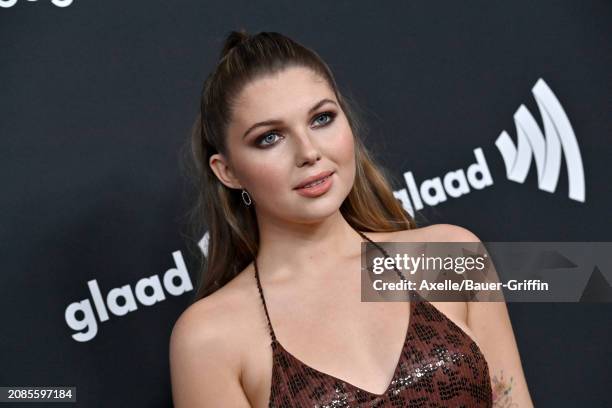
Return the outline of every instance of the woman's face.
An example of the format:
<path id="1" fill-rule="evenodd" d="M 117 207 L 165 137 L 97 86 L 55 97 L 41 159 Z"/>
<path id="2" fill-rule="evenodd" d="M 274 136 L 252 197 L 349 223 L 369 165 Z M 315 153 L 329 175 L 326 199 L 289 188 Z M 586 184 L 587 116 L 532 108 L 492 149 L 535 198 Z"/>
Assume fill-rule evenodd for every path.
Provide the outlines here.
<path id="1" fill-rule="evenodd" d="M 227 133 L 231 162 L 221 155 L 213 155 L 209 163 L 221 181 L 230 188 L 245 188 L 253 200 L 258 215 L 284 219 L 288 221 L 308 223 L 328 216 L 336 212 L 352 188 L 355 175 L 354 140 L 350 126 L 332 90 L 323 79 L 308 68 L 290 67 L 274 75 L 270 75 L 254 80 L 243 89 L 235 102 L 232 118 Z M 324 171 L 332 171 L 330 188 L 324 193 L 315 197 L 301 195 L 296 188 L 303 180 Z"/>

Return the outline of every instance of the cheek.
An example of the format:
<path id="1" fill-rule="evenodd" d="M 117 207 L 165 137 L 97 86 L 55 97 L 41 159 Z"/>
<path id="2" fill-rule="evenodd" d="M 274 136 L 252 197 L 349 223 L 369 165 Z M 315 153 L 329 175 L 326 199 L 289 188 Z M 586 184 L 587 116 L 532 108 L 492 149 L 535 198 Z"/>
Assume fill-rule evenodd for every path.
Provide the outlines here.
<path id="1" fill-rule="evenodd" d="M 355 153 L 354 138 L 351 130 L 347 123 L 346 128 L 341 133 L 340 137 L 338 138 L 336 150 L 337 154 L 334 160 L 337 164 L 341 173 L 340 175 L 347 190 L 350 191 L 353 185 L 356 173 Z"/>
<path id="2" fill-rule="evenodd" d="M 338 165 L 343 166 L 354 166 L 354 140 L 352 132 L 350 128 L 346 122 L 344 126 L 337 139 L 336 138 L 335 154 Z"/>
<path id="3" fill-rule="evenodd" d="M 259 162 L 255 162 L 256 165 L 248 169 L 244 169 L 247 176 L 247 184 L 255 195 L 269 195 L 273 197 L 275 192 L 285 190 L 289 187 L 289 181 L 286 169 L 286 167 L 277 165 L 281 163 L 266 164 Z"/>

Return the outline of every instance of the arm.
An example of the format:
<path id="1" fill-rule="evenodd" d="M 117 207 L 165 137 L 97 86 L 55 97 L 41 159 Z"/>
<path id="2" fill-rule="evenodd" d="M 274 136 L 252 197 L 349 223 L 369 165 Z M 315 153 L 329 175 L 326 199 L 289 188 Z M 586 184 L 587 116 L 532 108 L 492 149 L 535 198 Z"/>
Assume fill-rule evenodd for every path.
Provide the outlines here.
<path id="1" fill-rule="evenodd" d="M 486 357 L 489 366 L 493 396 L 493 406 L 497 408 L 524 407 L 533 407 L 524 375 L 518 350 L 505 302 L 468 302 L 468 325 L 478 340 L 483 353 Z"/>
<path id="2" fill-rule="evenodd" d="M 250 404 L 241 386 L 239 376 L 240 370 L 238 353 L 231 346 L 221 331 L 212 324 L 213 313 L 207 313 L 205 306 L 198 311 L 193 305 L 182 314 L 174 325 L 170 339 L 170 367 L 173 403 L 175 408 L 222 407 L 251 408 Z"/>
<path id="3" fill-rule="evenodd" d="M 468 302 L 467 324 L 474 334 L 488 363 L 493 393 L 493 407 L 498 408 L 516 408 L 533 407 L 523 370 L 515 338 L 505 302 Z M 452 236 L 452 241 L 461 242 L 480 242 L 479 238 L 465 228 L 452 225 L 444 224 L 445 232 Z"/>

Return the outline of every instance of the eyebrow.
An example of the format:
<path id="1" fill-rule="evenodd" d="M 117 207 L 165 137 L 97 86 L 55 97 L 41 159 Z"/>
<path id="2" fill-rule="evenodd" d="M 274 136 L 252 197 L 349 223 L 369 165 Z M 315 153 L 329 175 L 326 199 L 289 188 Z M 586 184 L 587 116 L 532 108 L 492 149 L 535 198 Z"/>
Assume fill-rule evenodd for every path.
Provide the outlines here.
<path id="1" fill-rule="evenodd" d="M 258 127 L 264 126 L 275 125 L 282 123 L 282 121 L 277 119 L 271 119 L 263 121 L 256 123 L 247 129 L 243 135 L 243 139 L 254 129 Z M 332 103 L 337 106 L 336 102 L 330 99 L 326 98 L 316 103 L 313 107 L 309 109 L 308 113 L 309 115 L 318 109 L 326 103 Z"/>

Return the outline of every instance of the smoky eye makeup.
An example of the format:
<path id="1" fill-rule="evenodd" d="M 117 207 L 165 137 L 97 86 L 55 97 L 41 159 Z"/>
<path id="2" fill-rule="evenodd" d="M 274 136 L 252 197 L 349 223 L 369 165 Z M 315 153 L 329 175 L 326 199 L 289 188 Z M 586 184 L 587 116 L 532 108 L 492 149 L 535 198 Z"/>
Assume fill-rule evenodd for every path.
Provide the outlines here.
<path id="1" fill-rule="evenodd" d="M 315 124 L 315 128 L 320 128 L 325 127 L 331 124 L 337 116 L 337 112 L 333 111 L 324 111 L 313 115 L 312 123 L 319 123 Z M 276 129 L 271 130 L 267 131 L 256 137 L 253 143 L 256 147 L 264 149 L 272 146 L 276 144 L 273 140 L 268 140 L 269 136 L 275 135 L 279 135 L 280 130 Z M 322 118 L 329 118 L 324 122 L 317 122 Z M 263 143 L 266 139 L 270 143 Z"/>

